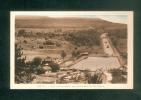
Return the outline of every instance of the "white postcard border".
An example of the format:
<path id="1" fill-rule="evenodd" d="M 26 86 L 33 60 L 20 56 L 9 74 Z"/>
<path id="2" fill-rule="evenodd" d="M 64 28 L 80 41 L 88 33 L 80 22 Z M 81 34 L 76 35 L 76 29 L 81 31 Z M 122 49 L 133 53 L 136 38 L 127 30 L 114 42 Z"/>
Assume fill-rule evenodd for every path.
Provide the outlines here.
<path id="1" fill-rule="evenodd" d="M 133 11 L 11 11 L 10 14 L 10 89 L 133 89 Z M 72 15 L 76 14 L 95 15 L 127 15 L 128 17 L 128 52 L 128 75 L 127 84 L 15 84 L 15 79 L 14 81 L 15 74 L 14 76 L 15 70 L 14 68 L 15 64 L 15 44 L 15 16 L 18 15 L 43 15 L 45 16 L 49 14 L 54 15 L 58 14 L 60 13 L 62 14 L 67 13 L 69 15 L 74 14 Z"/>

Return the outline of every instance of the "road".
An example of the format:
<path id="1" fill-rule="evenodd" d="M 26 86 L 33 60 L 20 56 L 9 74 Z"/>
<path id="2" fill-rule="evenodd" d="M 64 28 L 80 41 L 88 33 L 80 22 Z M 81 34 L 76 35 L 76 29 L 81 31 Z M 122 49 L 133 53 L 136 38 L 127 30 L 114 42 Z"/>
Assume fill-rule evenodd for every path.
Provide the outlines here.
<path id="1" fill-rule="evenodd" d="M 107 33 L 103 33 L 101 36 L 101 39 L 104 51 L 108 56 L 114 56 L 115 54 L 113 49 L 110 43 L 109 39 L 107 35 Z"/>
<path id="2" fill-rule="evenodd" d="M 122 56 L 120 54 L 114 46 L 112 42 L 108 36 L 108 33 L 104 33 L 101 35 L 101 39 L 103 46 L 104 52 L 109 56 L 113 56 L 117 57 L 118 60 L 121 66 L 122 66 L 126 63 Z"/>

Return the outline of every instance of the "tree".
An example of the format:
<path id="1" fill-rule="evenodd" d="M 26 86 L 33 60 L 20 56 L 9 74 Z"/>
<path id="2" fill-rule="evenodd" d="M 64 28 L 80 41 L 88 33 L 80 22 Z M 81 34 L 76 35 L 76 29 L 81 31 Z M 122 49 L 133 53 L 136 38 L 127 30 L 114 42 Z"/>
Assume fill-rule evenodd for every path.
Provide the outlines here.
<path id="1" fill-rule="evenodd" d="M 66 54 L 64 50 L 61 52 L 61 56 L 64 60 L 64 57 L 66 57 Z"/>
<path id="2" fill-rule="evenodd" d="M 35 57 L 31 62 L 32 69 L 32 73 L 39 74 L 41 74 L 45 72 L 45 71 L 42 67 L 42 58 L 38 57 Z"/>
<path id="3" fill-rule="evenodd" d="M 20 45 L 19 48 L 17 43 L 15 46 L 15 82 L 18 83 L 22 83 L 28 80 L 22 78 L 25 76 L 26 76 L 26 69 L 25 71 L 26 67 L 26 63 L 25 62 L 26 58 L 27 57 L 23 58 L 22 57 L 23 54 L 22 49 Z"/>

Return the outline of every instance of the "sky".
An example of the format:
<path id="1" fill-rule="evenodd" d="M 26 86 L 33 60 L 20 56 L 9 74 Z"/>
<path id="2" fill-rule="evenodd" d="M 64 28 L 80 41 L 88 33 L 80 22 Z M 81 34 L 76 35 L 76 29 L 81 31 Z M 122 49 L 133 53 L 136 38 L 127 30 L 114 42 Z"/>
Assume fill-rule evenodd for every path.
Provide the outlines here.
<path id="1" fill-rule="evenodd" d="M 125 15 L 100 15 L 95 17 L 99 18 L 109 21 L 117 23 L 122 23 L 127 24 L 128 22 L 128 17 Z"/>

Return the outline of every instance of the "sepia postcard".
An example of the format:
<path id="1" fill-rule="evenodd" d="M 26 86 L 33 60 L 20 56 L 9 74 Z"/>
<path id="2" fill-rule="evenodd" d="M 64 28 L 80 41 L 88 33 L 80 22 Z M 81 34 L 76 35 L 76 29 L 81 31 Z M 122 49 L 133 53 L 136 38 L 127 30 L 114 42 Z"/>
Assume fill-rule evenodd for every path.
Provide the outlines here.
<path id="1" fill-rule="evenodd" d="M 11 11 L 10 14 L 10 79 L 10 88 L 13 89 L 133 89 L 133 24 L 133 11 Z"/>

